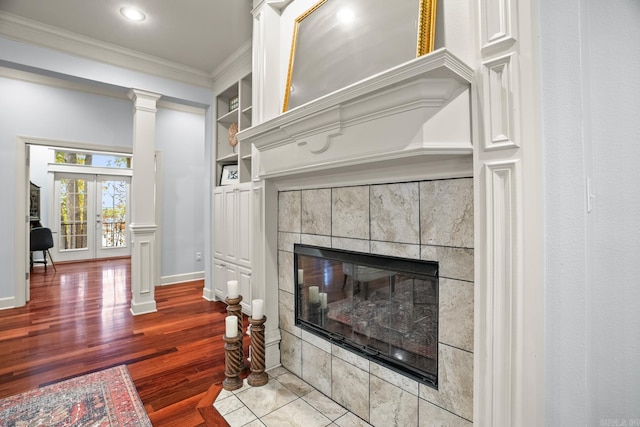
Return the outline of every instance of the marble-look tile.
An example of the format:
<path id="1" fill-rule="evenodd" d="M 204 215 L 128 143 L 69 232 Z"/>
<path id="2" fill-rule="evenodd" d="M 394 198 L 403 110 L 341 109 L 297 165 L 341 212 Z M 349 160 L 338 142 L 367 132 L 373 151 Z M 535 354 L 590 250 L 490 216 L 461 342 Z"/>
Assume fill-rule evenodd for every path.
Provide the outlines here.
<path id="1" fill-rule="evenodd" d="M 474 224 L 473 205 L 473 178 L 468 178 L 428 181 L 420 183 L 420 210 L 421 244 L 473 248 L 473 228 Z"/>
<path id="2" fill-rule="evenodd" d="M 417 425 L 418 419 L 418 396 L 407 392 L 375 376 L 371 376 L 370 381 L 371 394 L 370 407 L 370 423 L 375 426 L 413 426 Z"/>
<path id="3" fill-rule="evenodd" d="M 369 373 L 360 369 L 337 358 L 334 358 L 332 364 L 332 373 L 331 377 L 332 381 L 331 398 L 367 422 L 369 419 L 369 403 L 370 399 L 369 386 Z M 340 424 L 337 420 L 336 423 Z"/>
<path id="4" fill-rule="evenodd" d="M 250 388 L 251 387 L 248 383 L 246 377 L 243 381 L 241 388 L 237 389 L 232 391 L 233 394 L 236 395 Z"/>
<path id="5" fill-rule="evenodd" d="M 371 185 L 371 239 L 381 241 L 420 244 L 419 229 L 420 224 L 419 211 L 419 184 L 415 183 L 407 183 L 380 185 Z"/>
<path id="6" fill-rule="evenodd" d="M 375 376 L 400 388 L 407 392 L 417 396 L 419 391 L 418 382 L 376 363 L 372 362 L 370 364 L 370 373 Z"/>
<path id="7" fill-rule="evenodd" d="M 341 427 L 371 427 L 371 424 L 368 423 L 354 414 L 350 412 L 339 418 L 334 423 Z"/>
<path id="8" fill-rule="evenodd" d="M 294 302 L 295 296 L 291 293 L 283 291 L 279 291 L 279 328 L 299 337 L 301 336 L 301 330 L 295 326 Z"/>
<path id="9" fill-rule="evenodd" d="M 277 381 L 269 381 L 267 384 L 260 387 L 252 387 L 236 395 L 252 413 L 253 412 L 259 419 L 270 413 L 297 399 L 297 396 L 283 385 Z"/>
<path id="10" fill-rule="evenodd" d="M 454 348 L 440 343 L 438 355 L 438 391 L 421 383 L 420 385 L 420 397 L 462 417 L 471 420 L 473 416 L 473 353 Z"/>
<path id="11" fill-rule="evenodd" d="M 313 391 L 314 389 L 312 386 L 298 377 L 291 373 L 287 373 L 279 376 L 276 380 L 282 384 L 298 396 L 301 397 Z"/>
<path id="12" fill-rule="evenodd" d="M 292 373 L 300 377 L 302 376 L 301 367 L 302 360 L 301 359 L 301 339 L 285 331 L 281 331 L 281 340 L 280 344 L 281 356 L 281 362 L 284 367 Z"/>
<path id="13" fill-rule="evenodd" d="M 332 189 L 332 235 L 336 237 L 343 237 L 369 240 L 370 236 L 369 221 L 369 186 L 357 186 L 355 187 L 345 187 Z"/>
<path id="14" fill-rule="evenodd" d="M 302 333 L 301 338 L 305 341 L 319 348 L 328 353 L 331 353 L 331 348 L 332 344 L 327 340 L 309 332 L 303 330 Z"/>
<path id="15" fill-rule="evenodd" d="M 232 395 L 222 400 L 216 400 L 213 405 L 216 409 L 220 415 L 225 415 L 238 409 L 245 405 L 234 395 Z"/>
<path id="16" fill-rule="evenodd" d="M 278 279 L 279 289 L 288 292 L 292 294 L 294 293 L 294 280 L 293 276 L 294 266 L 294 254 L 290 252 L 278 251 Z"/>
<path id="17" fill-rule="evenodd" d="M 440 278 L 439 283 L 439 341 L 443 343 L 469 351 L 473 352 L 473 346 L 474 332 L 473 328 L 474 316 L 474 284 L 471 282 L 465 282 L 444 278 Z"/>
<path id="18" fill-rule="evenodd" d="M 320 235 L 331 235 L 331 189 L 315 189 L 313 190 L 303 190 L 301 196 L 301 229 L 302 233 Z"/>
<path id="19" fill-rule="evenodd" d="M 302 379 L 310 384 L 322 393 L 331 394 L 331 380 L 332 376 L 331 372 L 331 354 L 303 340 L 302 343 Z"/>
<path id="20" fill-rule="evenodd" d="M 331 248 L 331 236 L 302 234 L 301 237 L 301 243 L 304 244 L 317 246 Z"/>
<path id="21" fill-rule="evenodd" d="M 433 246 L 421 246 L 421 260 L 439 261 L 439 276 L 454 279 L 468 281 L 474 281 L 474 250 L 466 248 L 457 248 Z"/>
<path id="22" fill-rule="evenodd" d="M 331 420 L 335 420 L 345 414 L 347 410 L 327 397 L 326 395 L 316 390 L 314 390 L 301 398 L 304 400 L 324 415 Z"/>
<path id="23" fill-rule="evenodd" d="M 332 237 L 331 242 L 331 247 L 335 249 L 349 250 L 350 251 L 365 253 L 370 253 L 370 240 L 365 240 L 346 238 Z"/>
<path id="24" fill-rule="evenodd" d="M 301 195 L 300 191 L 287 191 L 285 192 L 280 192 L 278 196 L 278 231 L 285 232 L 300 233 L 301 229 Z"/>
<path id="25" fill-rule="evenodd" d="M 266 371 L 268 374 L 270 378 L 277 379 L 279 376 L 290 373 L 287 369 L 282 366 L 278 366 L 278 367 L 273 368 Z"/>
<path id="26" fill-rule="evenodd" d="M 334 344 L 332 344 L 332 355 L 366 372 L 370 372 L 370 364 L 369 360 L 352 352 Z"/>
<path id="27" fill-rule="evenodd" d="M 389 242 L 371 241 L 370 244 L 371 253 L 374 254 L 412 259 L 420 259 L 420 245 L 414 244 L 397 243 Z"/>
<path id="28" fill-rule="evenodd" d="M 278 232 L 278 251 L 293 252 L 295 243 L 301 243 L 301 238 L 299 233 Z"/>
<path id="29" fill-rule="evenodd" d="M 220 401 L 234 395 L 234 393 L 233 392 L 228 390 L 222 389 L 219 393 L 214 403 L 218 401 Z"/>
<path id="30" fill-rule="evenodd" d="M 256 419 L 251 422 L 244 425 L 241 427 L 267 427 L 258 419 Z"/>
<path id="31" fill-rule="evenodd" d="M 255 414 L 250 411 L 247 407 L 243 405 L 242 407 L 224 416 L 227 423 L 232 427 L 241 427 L 243 426 L 258 419 Z"/>
<path id="32" fill-rule="evenodd" d="M 298 427 L 302 426 L 309 427 L 326 427 L 331 421 L 302 399 L 298 399 L 276 410 L 261 418 L 261 421 L 268 427 Z"/>
<path id="33" fill-rule="evenodd" d="M 422 399 L 419 399 L 419 411 L 420 417 L 418 427 L 472 427 L 473 423 L 455 415 L 445 410 Z"/>

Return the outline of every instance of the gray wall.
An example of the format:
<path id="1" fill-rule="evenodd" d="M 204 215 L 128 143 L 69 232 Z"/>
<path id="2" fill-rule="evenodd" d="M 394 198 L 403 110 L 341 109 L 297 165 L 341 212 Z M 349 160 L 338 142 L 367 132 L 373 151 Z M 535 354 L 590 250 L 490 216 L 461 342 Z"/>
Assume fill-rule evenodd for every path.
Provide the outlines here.
<path id="1" fill-rule="evenodd" d="M 204 271 L 205 211 L 204 206 L 207 187 L 205 172 L 205 117 L 202 115 L 159 108 L 157 116 L 156 133 L 156 149 L 162 152 L 163 164 L 161 220 L 162 244 L 161 275 L 168 276 Z M 195 252 L 200 252 L 202 256 L 201 261 L 195 261 Z"/>
<path id="2" fill-rule="evenodd" d="M 602 2 L 591 0 L 571 0 L 564 2 L 541 0 L 542 99 L 543 103 L 546 267 L 545 300 L 545 368 L 547 425 L 633 425 L 640 420 L 640 318 L 637 307 L 640 300 L 640 193 L 637 189 L 640 160 L 640 17 L 640 2 L 633 0 Z M 594 196 L 592 213 L 586 213 L 586 179 L 591 178 Z"/>

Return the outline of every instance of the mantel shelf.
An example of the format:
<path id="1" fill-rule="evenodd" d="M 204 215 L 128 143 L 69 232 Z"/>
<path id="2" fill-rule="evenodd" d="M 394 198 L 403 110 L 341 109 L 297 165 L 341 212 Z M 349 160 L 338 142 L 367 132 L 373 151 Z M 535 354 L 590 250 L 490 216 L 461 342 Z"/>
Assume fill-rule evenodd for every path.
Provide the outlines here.
<path id="1" fill-rule="evenodd" d="M 403 159 L 413 162 L 424 156 L 464 157 L 470 159 L 472 155 L 471 130 L 470 89 L 474 70 L 443 48 L 351 85 L 286 112 L 272 119 L 238 132 L 239 141 L 253 143 L 260 153 L 260 177 L 264 179 L 292 176 L 310 171 L 328 170 L 366 163 L 378 164 L 382 162 Z"/>

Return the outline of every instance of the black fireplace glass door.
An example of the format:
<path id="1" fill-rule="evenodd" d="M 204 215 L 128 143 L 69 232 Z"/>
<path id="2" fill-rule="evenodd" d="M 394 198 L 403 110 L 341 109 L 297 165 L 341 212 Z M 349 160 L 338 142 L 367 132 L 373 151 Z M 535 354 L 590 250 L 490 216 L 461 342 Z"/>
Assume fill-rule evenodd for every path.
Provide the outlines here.
<path id="1" fill-rule="evenodd" d="M 304 245 L 296 245 L 295 264 L 296 325 L 320 335 L 339 345 L 356 350 L 367 357 L 375 359 L 397 370 L 418 373 L 419 377 L 433 384 L 437 373 L 438 295 L 437 263 L 408 260 L 360 254 L 349 256 L 349 252 L 325 249 L 305 251 Z"/>

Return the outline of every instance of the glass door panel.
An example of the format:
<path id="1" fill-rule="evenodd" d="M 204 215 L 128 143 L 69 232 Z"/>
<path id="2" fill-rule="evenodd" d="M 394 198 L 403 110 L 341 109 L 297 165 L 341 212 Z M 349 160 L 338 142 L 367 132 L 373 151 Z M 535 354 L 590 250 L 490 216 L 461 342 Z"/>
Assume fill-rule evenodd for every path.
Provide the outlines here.
<path id="1" fill-rule="evenodd" d="M 59 183 L 60 187 L 59 213 L 60 217 L 59 245 L 61 250 L 78 249 L 88 249 L 87 228 L 88 224 L 87 211 L 88 193 L 87 195 L 88 184 L 87 180 L 82 178 L 62 178 Z"/>
<path id="2" fill-rule="evenodd" d="M 54 217 L 52 228 L 55 244 L 55 260 L 66 261 L 131 255 L 128 240 L 128 212 L 130 177 L 106 176 L 66 173 L 54 173 L 55 186 Z"/>
<path id="3" fill-rule="evenodd" d="M 129 248 L 128 229 L 127 224 L 129 220 L 128 204 L 129 198 L 130 181 L 129 177 L 102 176 L 97 176 L 97 189 L 99 192 L 97 203 L 99 212 L 96 219 L 99 237 L 97 241 L 97 257 L 121 256 L 125 256 L 130 253 Z"/>

